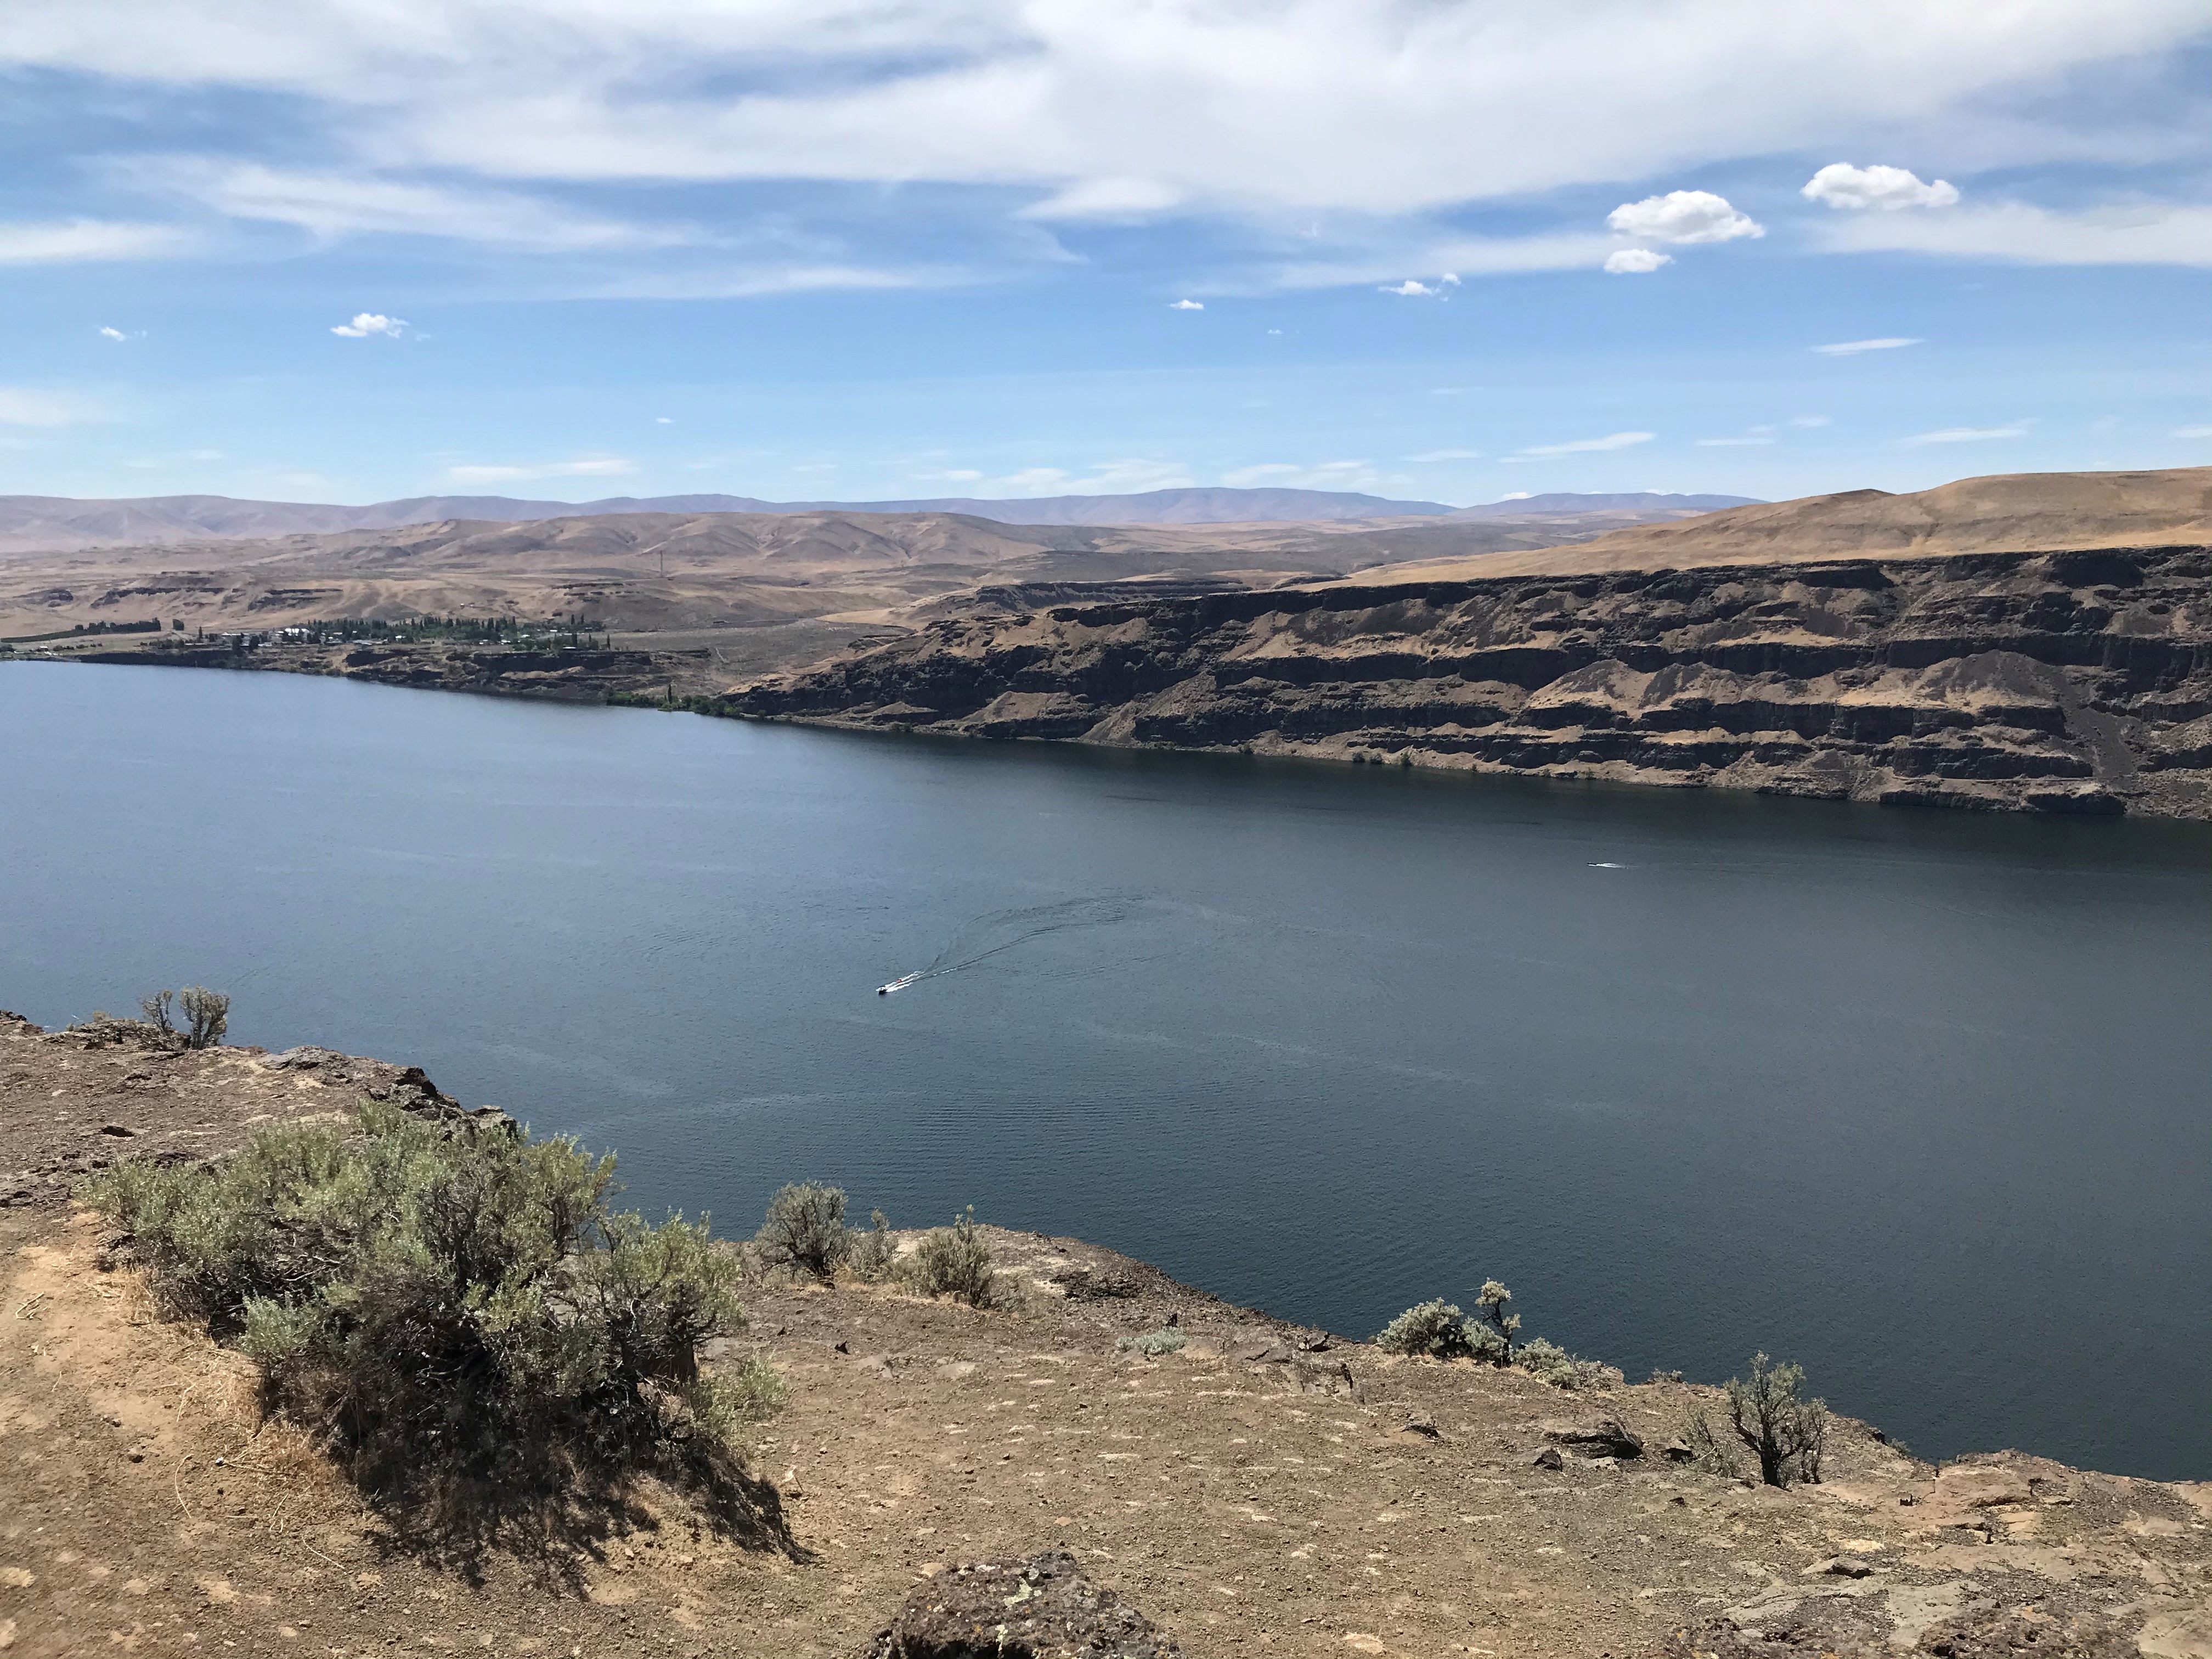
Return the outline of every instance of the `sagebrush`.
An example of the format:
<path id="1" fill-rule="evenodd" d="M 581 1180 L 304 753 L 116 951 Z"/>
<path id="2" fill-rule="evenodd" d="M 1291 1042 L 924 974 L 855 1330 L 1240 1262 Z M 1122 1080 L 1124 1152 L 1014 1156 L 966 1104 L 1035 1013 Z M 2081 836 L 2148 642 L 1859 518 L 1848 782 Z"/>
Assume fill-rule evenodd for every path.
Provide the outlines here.
<path id="1" fill-rule="evenodd" d="M 931 1231 L 904 1264 L 903 1276 L 911 1289 L 927 1296 L 952 1295 L 978 1308 L 990 1306 L 1000 1293 L 988 1245 L 971 1206 L 948 1227 Z"/>
<path id="2" fill-rule="evenodd" d="M 784 1185 L 772 1198 L 755 1243 L 756 1252 L 768 1266 L 788 1268 L 794 1275 L 805 1273 L 825 1284 L 834 1282 L 838 1266 L 845 1260 L 851 1243 L 844 1223 L 846 1194 L 838 1188 L 808 1182 Z"/>
<path id="3" fill-rule="evenodd" d="M 605 1488 L 645 1464 L 716 1456 L 738 1426 L 775 1407 L 781 1386 L 759 1361 L 727 1377 L 702 1377 L 694 1357 L 701 1341 L 744 1328 L 733 1255 L 712 1243 L 705 1220 L 653 1224 L 610 1206 L 615 1162 L 586 1154 L 573 1140 L 433 1123 L 372 1101 L 354 1122 L 264 1127 L 237 1155 L 207 1164 L 128 1161 L 89 1186 L 85 1195 L 127 1231 L 165 1312 L 204 1320 L 218 1340 L 240 1345 L 260 1366 L 265 1404 L 316 1430 L 371 1492 L 459 1521 L 465 1511 Z"/>
<path id="4" fill-rule="evenodd" d="M 1801 1399 L 1803 1370 L 1794 1363 L 1772 1361 L 1763 1352 L 1753 1356 L 1749 1379 L 1731 1378 L 1726 1387 L 1731 1426 L 1739 1439 L 1757 1461 L 1762 1481 L 1770 1486 L 1784 1487 L 1797 1482 L 1820 1483 L 1830 1414 L 1822 1401 Z"/>

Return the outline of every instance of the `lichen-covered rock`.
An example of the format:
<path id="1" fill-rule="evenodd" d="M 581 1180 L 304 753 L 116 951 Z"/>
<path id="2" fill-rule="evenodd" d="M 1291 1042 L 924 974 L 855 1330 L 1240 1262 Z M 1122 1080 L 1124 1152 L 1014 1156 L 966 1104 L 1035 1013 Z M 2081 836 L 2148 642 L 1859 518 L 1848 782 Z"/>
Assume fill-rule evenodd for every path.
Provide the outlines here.
<path id="1" fill-rule="evenodd" d="M 1139 1613 L 1123 1605 L 1114 1591 L 1091 1583 L 1072 1553 L 1055 1548 L 1006 1565 L 976 1564 L 955 1566 L 918 1588 L 866 1650 L 866 1659 L 1181 1659 L 1183 1650 Z"/>

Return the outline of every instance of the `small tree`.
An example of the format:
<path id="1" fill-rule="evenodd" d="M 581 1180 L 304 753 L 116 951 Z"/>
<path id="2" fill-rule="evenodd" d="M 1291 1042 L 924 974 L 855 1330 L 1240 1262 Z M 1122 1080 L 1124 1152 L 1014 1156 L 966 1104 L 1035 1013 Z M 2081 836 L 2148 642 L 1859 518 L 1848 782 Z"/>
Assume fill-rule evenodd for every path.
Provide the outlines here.
<path id="1" fill-rule="evenodd" d="M 834 1283 L 836 1268 L 846 1258 L 850 1243 L 844 1222 L 846 1195 L 842 1189 L 810 1182 L 785 1185 L 771 1200 L 755 1243 L 765 1264 L 810 1274 L 824 1284 Z"/>
<path id="2" fill-rule="evenodd" d="M 1504 1307 L 1511 1299 L 1511 1291 L 1498 1281 L 1488 1280 L 1482 1285 L 1477 1298 L 1492 1340 L 1484 1344 L 1485 1356 L 1501 1367 L 1511 1364 L 1514 1336 L 1521 1326 L 1520 1316 L 1505 1314 Z"/>
<path id="3" fill-rule="evenodd" d="M 1758 1460 L 1762 1480 L 1767 1485 L 1784 1488 L 1798 1480 L 1818 1484 L 1829 1415 L 1823 1401 L 1797 1397 L 1804 1376 L 1801 1367 L 1790 1362 L 1772 1362 L 1761 1352 L 1753 1358 L 1750 1380 L 1731 1378 L 1726 1388 L 1731 1421 L 1736 1435 Z"/>
<path id="4" fill-rule="evenodd" d="M 988 1306 L 994 1298 L 996 1279 L 988 1243 L 970 1206 L 949 1228 L 933 1230 L 917 1248 L 906 1271 L 908 1281 L 916 1291 L 926 1296 L 954 1295 L 978 1308 Z"/>
<path id="5" fill-rule="evenodd" d="M 226 1032 L 230 997 L 199 986 L 186 986 L 179 994 L 179 1003 L 190 1024 L 185 1042 L 187 1048 L 202 1049 L 220 1045 Z"/>
<path id="6" fill-rule="evenodd" d="M 141 999 L 141 1006 L 147 1022 L 164 1038 L 176 1034 L 171 1014 L 171 1006 L 173 992 L 164 988 Z"/>

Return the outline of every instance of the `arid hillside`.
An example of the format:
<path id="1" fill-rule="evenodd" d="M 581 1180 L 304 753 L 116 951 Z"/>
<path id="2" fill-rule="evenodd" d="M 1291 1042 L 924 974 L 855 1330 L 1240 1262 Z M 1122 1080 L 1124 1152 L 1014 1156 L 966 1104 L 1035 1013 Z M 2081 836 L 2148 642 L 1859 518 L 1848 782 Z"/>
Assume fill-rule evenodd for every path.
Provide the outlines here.
<path id="1" fill-rule="evenodd" d="M 1673 568 L 1975 553 L 2033 552 L 2212 544 L 2212 466 L 2152 471 L 2000 475 L 1965 479 L 1921 492 L 1898 495 L 1871 489 L 1734 507 L 1686 521 L 1643 526 L 1578 544 L 1572 552 L 1467 562 L 1449 559 L 1401 572 L 1409 579 L 1463 579 L 1470 576 Z"/>
<path id="2" fill-rule="evenodd" d="M 647 1481 L 621 1504 L 457 1557 L 364 1497 L 298 1424 L 263 1414 L 252 1361 L 160 1310 L 127 1243 L 70 1198 L 76 1181 L 129 1157 L 187 1162 L 222 1155 L 261 1123 L 344 1119 L 364 1096 L 460 1118 L 420 1072 L 319 1049 L 154 1051 L 97 1030 L 52 1034 L 0 1014 L 0 1646 L 14 1659 L 73 1659 L 100 1653 L 376 1656 L 408 1652 L 828 1659 L 918 1652 L 1042 1656 L 994 1633 L 1020 1625 L 1033 1580 L 976 1604 L 973 1564 L 1011 1564 L 1058 1548 L 1156 1627 L 1151 1644 L 1112 1653 L 1504 1659 L 2203 1659 L 2212 1651 L 2212 1489 L 2086 1473 L 2014 1451 L 1927 1465 L 1863 1424 L 1835 1419 L 1819 1481 L 1778 1489 L 1700 1466 L 1680 1439 L 1692 1407 L 1722 1411 L 1717 1391 L 1666 1377 L 1630 1384 L 1593 1372 L 1575 1389 L 1468 1359 L 1410 1358 L 1229 1305 L 1108 1250 L 1071 1239 L 989 1231 L 1005 1303 L 982 1310 L 842 1277 L 833 1287 L 760 1277 L 747 1290 L 750 1328 L 701 1352 L 708 1372 L 763 1355 L 788 1382 L 789 1408 L 750 1432 L 746 1485 L 720 1508 Z M 901 1606 L 968 1607 L 979 1646 L 901 1649 L 876 1642 Z"/>

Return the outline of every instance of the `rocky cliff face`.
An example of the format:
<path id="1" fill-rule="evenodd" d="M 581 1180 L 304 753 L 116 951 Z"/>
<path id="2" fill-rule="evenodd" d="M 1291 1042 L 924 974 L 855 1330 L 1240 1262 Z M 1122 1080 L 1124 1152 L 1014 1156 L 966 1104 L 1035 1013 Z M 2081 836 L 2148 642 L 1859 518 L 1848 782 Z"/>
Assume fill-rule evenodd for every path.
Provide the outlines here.
<path id="1" fill-rule="evenodd" d="M 2187 546 L 1316 587 L 949 617 L 913 637 L 732 693 L 731 713 L 958 734 L 1257 752 L 1552 776 L 1741 787 L 1810 796 L 2016 810 L 2212 817 L 2212 547 Z"/>

